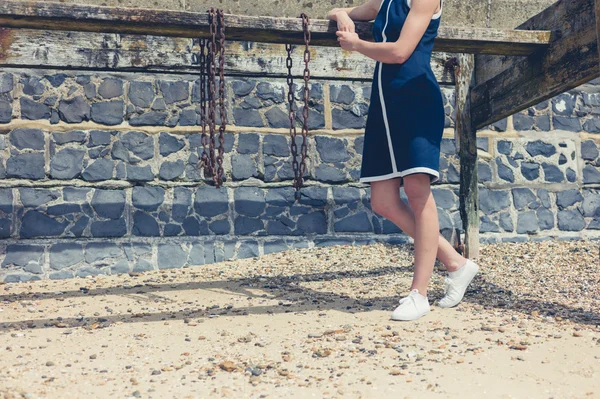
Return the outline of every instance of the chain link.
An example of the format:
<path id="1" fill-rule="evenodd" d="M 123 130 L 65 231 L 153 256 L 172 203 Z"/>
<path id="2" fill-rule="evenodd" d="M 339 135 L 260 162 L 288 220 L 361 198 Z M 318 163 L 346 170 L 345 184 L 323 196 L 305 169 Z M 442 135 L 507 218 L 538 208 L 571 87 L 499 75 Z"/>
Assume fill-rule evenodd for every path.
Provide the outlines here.
<path id="1" fill-rule="evenodd" d="M 300 18 L 302 18 L 305 47 L 303 56 L 304 64 L 304 68 L 303 75 L 304 85 L 302 98 L 303 102 L 301 136 L 302 134 L 302 142 L 300 150 L 300 163 L 298 157 L 296 119 L 296 112 L 294 100 L 294 87 L 292 71 L 292 46 L 286 43 L 286 53 L 287 51 L 286 65 L 288 73 L 287 77 L 288 93 L 288 112 L 290 123 L 291 153 L 292 155 L 292 168 L 294 175 L 294 179 L 293 186 L 296 190 L 296 197 L 298 200 L 303 183 L 303 178 L 306 173 L 307 143 L 309 110 L 309 102 L 310 92 L 308 84 L 310 77 L 310 71 L 308 66 L 311 58 L 309 47 L 311 36 L 309 28 L 310 21 L 306 14 L 301 14 Z"/>
<path id="2" fill-rule="evenodd" d="M 201 134 L 203 150 L 201 157 L 201 169 L 203 169 L 205 175 L 211 175 L 210 169 L 211 165 L 209 161 L 207 150 L 209 143 L 208 137 L 206 133 L 207 121 L 207 114 L 206 116 L 207 106 L 206 102 L 207 98 L 207 62 L 206 47 L 207 43 L 206 39 L 201 39 L 200 42 L 200 92 L 201 126 L 202 136 Z"/>
<path id="3" fill-rule="evenodd" d="M 219 114 L 220 118 L 219 137 L 219 147 L 218 154 L 216 158 L 217 164 L 217 174 L 216 172 L 217 179 L 215 182 L 218 188 L 221 186 L 224 179 L 223 159 L 224 149 L 224 137 L 226 126 L 225 92 L 224 63 L 225 42 L 224 23 L 224 14 L 222 10 L 217 10 L 218 17 L 219 53 Z"/>

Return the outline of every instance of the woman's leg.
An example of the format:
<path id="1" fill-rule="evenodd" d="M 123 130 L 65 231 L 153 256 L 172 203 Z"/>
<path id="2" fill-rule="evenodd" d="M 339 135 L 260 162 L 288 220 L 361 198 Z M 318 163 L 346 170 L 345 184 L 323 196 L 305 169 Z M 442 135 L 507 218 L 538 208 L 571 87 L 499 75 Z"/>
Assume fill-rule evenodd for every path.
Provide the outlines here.
<path id="1" fill-rule="evenodd" d="M 415 216 L 413 210 L 400 199 L 400 186 L 401 180 L 399 178 L 371 183 L 371 203 L 373 211 L 396 224 L 400 229 L 413 238 L 415 237 Z M 437 257 L 447 268 L 450 273 L 457 270 L 466 263 L 466 259 L 460 255 L 444 237 L 438 233 L 438 244 Z"/>

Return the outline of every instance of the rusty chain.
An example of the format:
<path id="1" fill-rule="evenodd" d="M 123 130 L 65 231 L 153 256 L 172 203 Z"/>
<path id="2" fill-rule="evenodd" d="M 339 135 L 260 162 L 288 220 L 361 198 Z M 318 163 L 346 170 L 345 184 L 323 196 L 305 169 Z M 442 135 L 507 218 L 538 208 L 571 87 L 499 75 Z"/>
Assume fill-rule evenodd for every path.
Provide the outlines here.
<path id="1" fill-rule="evenodd" d="M 292 72 L 292 45 L 286 44 L 287 57 L 286 60 L 286 65 L 288 72 L 287 78 L 288 92 L 288 114 L 290 122 L 291 153 L 292 155 L 292 168 L 294 175 L 294 180 L 293 185 L 296 190 L 296 197 L 299 197 L 300 190 L 303 185 L 303 178 L 306 172 L 307 142 L 309 110 L 309 88 L 308 83 L 310 79 L 310 71 L 308 66 L 310 61 L 310 55 L 309 46 L 311 38 L 311 34 L 309 28 L 310 21 L 306 14 L 301 14 L 300 18 L 302 18 L 305 47 L 303 60 L 305 64 L 303 75 L 304 84 L 303 95 L 302 128 L 301 133 L 303 138 L 300 150 L 300 162 L 298 162 L 298 150 L 296 140 L 297 135 L 296 122 L 296 113 L 294 101 L 294 88 Z"/>
<path id="2" fill-rule="evenodd" d="M 212 8 L 208 11 L 209 16 L 210 34 L 210 40 L 201 40 L 200 45 L 201 49 L 200 58 L 201 82 L 200 81 L 202 140 L 203 152 L 201 158 L 201 168 L 203 169 L 205 178 L 212 178 L 214 183 L 217 188 L 221 187 L 224 179 L 223 159 L 224 149 L 224 137 L 226 126 L 225 93 L 224 64 L 224 49 L 225 45 L 224 24 L 224 16 L 223 11 Z M 219 76 L 218 95 L 220 125 L 218 129 L 219 137 L 218 136 L 219 149 L 216 149 L 216 137 L 217 131 L 216 127 L 217 107 L 217 67 Z M 208 135 L 206 131 L 208 125 Z"/>

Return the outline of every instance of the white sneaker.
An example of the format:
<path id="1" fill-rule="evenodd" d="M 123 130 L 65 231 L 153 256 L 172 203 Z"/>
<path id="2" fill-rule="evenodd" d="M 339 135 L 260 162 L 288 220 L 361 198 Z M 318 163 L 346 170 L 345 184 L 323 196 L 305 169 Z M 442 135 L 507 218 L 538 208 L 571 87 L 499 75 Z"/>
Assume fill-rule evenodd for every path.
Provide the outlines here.
<path id="1" fill-rule="evenodd" d="M 418 319 L 426 314 L 430 311 L 430 306 L 427 297 L 421 295 L 417 289 L 413 289 L 407 297 L 403 298 L 399 301 L 400 305 L 393 311 L 391 318 L 392 320 L 403 321 L 409 321 Z"/>
<path id="2" fill-rule="evenodd" d="M 470 260 L 467 260 L 466 264 L 459 269 L 453 272 L 449 272 L 445 280 L 446 282 L 446 290 L 445 295 L 438 303 L 438 307 L 447 308 L 453 307 L 459 304 L 463 298 L 467 288 L 477 273 L 479 269 L 478 265 Z"/>

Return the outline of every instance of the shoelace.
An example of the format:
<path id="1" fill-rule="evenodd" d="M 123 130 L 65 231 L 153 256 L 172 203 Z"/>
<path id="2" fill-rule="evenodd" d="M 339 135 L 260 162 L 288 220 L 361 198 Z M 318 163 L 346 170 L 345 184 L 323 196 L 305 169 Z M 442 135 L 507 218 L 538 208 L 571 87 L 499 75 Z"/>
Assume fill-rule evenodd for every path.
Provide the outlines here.
<path id="1" fill-rule="evenodd" d="M 409 300 L 412 300 L 414 305 L 416 306 L 415 297 L 416 293 L 415 291 L 411 291 L 408 296 L 403 298 L 399 300 L 399 304 L 401 305 L 405 303 Z"/>

